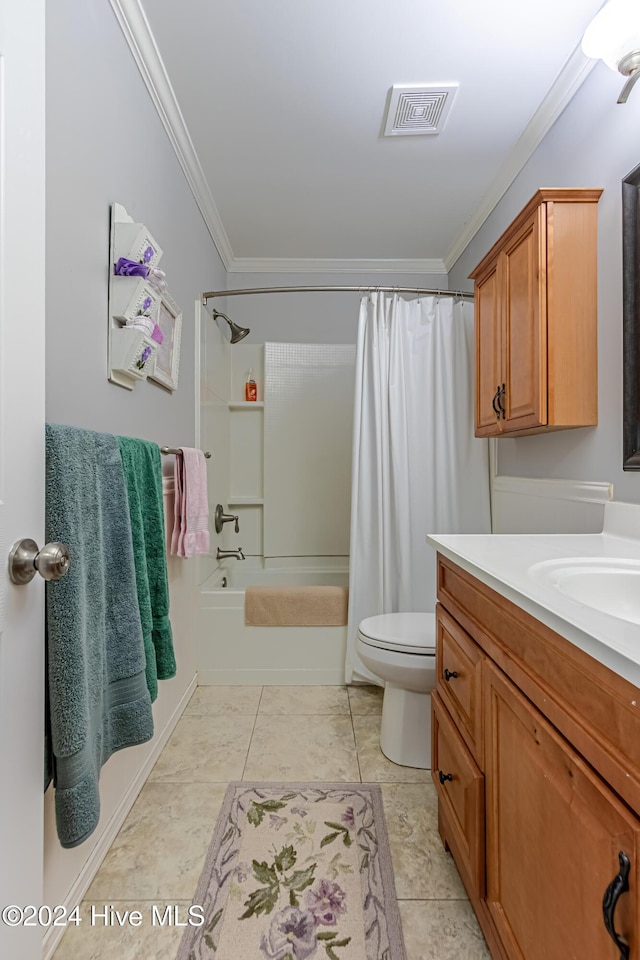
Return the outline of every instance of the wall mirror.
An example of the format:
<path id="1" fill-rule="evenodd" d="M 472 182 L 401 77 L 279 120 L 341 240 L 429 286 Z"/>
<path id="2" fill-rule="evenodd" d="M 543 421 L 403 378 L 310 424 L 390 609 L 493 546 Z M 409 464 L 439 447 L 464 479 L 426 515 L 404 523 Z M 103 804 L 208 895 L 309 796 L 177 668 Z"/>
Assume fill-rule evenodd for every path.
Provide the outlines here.
<path id="1" fill-rule="evenodd" d="M 623 247 L 623 470 L 640 470 L 640 165 L 632 170 L 622 181 Z"/>

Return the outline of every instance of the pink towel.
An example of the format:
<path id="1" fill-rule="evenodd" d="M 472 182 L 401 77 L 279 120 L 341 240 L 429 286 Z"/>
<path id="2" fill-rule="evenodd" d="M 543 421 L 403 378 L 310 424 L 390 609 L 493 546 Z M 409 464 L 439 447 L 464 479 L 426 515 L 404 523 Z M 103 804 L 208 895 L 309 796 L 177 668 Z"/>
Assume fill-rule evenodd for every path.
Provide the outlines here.
<path id="1" fill-rule="evenodd" d="M 182 447 L 175 457 L 175 490 L 174 523 L 171 542 L 171 554 L 183 557 L 190 557 L 196 554 L 209 554 L 210 538 L 208 524 L 208 497 L 206 463 L 202 450 Z"/>

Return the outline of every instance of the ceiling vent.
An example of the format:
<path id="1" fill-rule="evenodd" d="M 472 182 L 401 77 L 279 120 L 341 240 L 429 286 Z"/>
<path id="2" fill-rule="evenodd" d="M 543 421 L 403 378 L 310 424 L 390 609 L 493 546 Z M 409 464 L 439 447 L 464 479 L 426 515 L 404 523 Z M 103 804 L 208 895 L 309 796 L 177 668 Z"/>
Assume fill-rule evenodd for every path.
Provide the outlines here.
<path id="1" fill-rule="evenodd" d="M 440 85 L 393 85 L 391 92 L 385 126 L 384 136 L 425 135 L 440 134 L 450 110 L 459 84 L 442 84 Z"/>

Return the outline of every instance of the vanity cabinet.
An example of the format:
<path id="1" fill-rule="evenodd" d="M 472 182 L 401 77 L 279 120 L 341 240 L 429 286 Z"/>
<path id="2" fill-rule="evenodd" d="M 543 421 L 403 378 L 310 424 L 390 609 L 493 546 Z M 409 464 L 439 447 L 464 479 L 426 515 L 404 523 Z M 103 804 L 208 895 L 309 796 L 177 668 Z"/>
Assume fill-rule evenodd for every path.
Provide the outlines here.
<path id="1" fill-rule="evenodd" d="M 470 275 L 474 279 L 476 364 L 475 418 L 476 436 L 515 436 L 597 424 L 597 202 L 602 192 L 598 189 L 541 188 Z"/>
<path id="2" fill-rule="evenodd" d="M 495 960 L 566 960 L 571 957 L 617 960 L 625 955 L 607 932 L 603 915 L 603 897 L 621 868 L 620 852 L 629 859 L 628 889 L 615 895 L 610 888 L 609 923 L 628 945 L 630 960 L 640 959 L 640 901 L 638 861 L 640 854 L 640 788 L 638 758 L 640 691 L 446 558 L 438 556 L 437 679 L 432 708 L 432 774 L 438 795 L 440 836 L 453 855 Z"/>

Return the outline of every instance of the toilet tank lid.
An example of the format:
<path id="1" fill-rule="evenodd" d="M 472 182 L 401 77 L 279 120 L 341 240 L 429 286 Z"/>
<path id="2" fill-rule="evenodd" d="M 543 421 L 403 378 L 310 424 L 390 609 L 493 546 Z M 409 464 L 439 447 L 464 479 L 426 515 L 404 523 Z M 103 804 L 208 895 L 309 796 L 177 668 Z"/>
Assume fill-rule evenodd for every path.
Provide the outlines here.
<path id="1" fill-rule="evenodd" d="M 435 650 L 435 614 L 422 612 L 401 612 L 374 616 L 362 620 L 359 625 L 359 631 L 365 638 L 406 648 Z"/>

